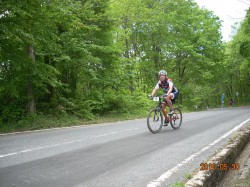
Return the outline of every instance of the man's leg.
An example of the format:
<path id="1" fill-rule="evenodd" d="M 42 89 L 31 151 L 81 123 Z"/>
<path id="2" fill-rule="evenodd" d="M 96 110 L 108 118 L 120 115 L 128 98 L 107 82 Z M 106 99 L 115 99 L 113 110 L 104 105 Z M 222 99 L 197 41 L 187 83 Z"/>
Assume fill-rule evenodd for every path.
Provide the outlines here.
<path id="1" fill-rule="evenodd" d="M 167 113 L 165 109 L 166 107 L 166 103 L 162 103 L 162 111 L 165 118 L 167 118 Z"/>
<path id="2" fill-rule="evenodd" d="M 165 99 L 171 111 L 172 109 L 173 111 L 173 107 L 171 99 L 175 98 L 174 97 L 174 95 L 175 94 L 171 93 L 166 97 L 165 98 Z"/>
<path id="3" fill-rule="evenodd" d="M 166 110 L 165 109 L 167 104 L 164 102 L 162 104 L 162 112 L 165 118 L 164 124 L 165 123 L 166 125 L 169 121 L 168 115 Z"/>

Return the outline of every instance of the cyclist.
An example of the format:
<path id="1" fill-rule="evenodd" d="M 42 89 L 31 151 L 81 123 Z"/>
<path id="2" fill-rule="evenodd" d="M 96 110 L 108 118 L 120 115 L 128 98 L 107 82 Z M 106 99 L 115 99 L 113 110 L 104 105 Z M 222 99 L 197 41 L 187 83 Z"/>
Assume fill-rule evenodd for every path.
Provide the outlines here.
<path id="1" fill-rule="evenodd" d="M 159 76 L 159 80 L 156 85 L 151 94 L 152 95 L 148 96 L 152 98 L 158 90 L 161 87 L 166 94 L 164 96 L 164 101 L 162 104 L 162 111 L 165 118 L 165 120 L 164 122 L 166 126 L 169 121 L 169 119 L 168 119 L 166 110 L 165 109 L 167 104 L 170 108 L 169 115 L 172 115 L 174 112 L 172 102 L 173 101 L 178 98 L 178 94 L 179 94 L 178 90 L 175 86 L 172 80 L 168 77 L 167 76 L 167 72 L 164 70 L 160 70 L 158 74 Z"/>
<path id="2" fill-rule="evenodd" d="M 224 101 L 225 97 L 224 92 L 221 96 L 221 108 L 225 107 L 224 106 Z"/>

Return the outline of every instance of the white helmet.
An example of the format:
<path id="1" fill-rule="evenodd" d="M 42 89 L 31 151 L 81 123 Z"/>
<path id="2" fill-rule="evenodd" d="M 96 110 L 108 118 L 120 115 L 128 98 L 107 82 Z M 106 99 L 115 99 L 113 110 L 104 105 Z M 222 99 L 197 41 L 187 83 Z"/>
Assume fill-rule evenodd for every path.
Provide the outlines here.
<path id="1" fill-rule="evenodd" d="M 167 72 L 165 70 L 161 70 L 162 71 L 159 71 L 158 75 L 161 76 L 159 75 L 163 75 L 167 76 Z"/>

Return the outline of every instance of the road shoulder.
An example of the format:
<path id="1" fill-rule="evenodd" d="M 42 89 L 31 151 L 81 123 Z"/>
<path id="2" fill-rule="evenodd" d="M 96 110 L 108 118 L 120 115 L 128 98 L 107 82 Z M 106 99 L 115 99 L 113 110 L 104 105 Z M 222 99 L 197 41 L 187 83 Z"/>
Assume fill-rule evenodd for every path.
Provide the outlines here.
<path id="1" fill-rule="evenodd" d="M 218 186 L 219 187 L 228 187 L 230 186 L 235 187 L 246 186 L 250 186 L 250 146 L 250 142 L 248 142 L 248 143 L 242 152 L 237 158 L 235 162 L 235 163 L 239 163 L 240 167 L 239 170 L 232 170 L 228 171 Z"/>
<path id="2" fill-rule="evenodd" d="M 226 178 L 222 178 L 227 174 L 227 171 L 237 172 L 241 172 L 240 168 L 244 166 L 245 164 L 244 160 L 239 160 L 243 162 L 244 163 L 241 163 L 237 162 L 237 159 L 240 159 L 238 155 L 242 155 L 243 151 L 249 143 L 250 139 L 250 125 L 249 120 L 248 120 L 246 125 L 233 134 L 230 139 L 227 146 L 226 146 L 217 154 L 211 158 L 208 161 L 206 166 L 200 168 L 200 171 L 191 179 L 185 184 L 185 187 L 206 187 L 215 186 L 219 185 L 220 182 L 225 179 L 226 181 Z M 236 181 L 231 181 L 232 183 Z M 234 167 L 232 166 L 236 166 L 236 168 Z M 227 185 L 225 186 L 229 186 L 231 185 Z M 237 180 L 237 178 L 234 179 Z"/>

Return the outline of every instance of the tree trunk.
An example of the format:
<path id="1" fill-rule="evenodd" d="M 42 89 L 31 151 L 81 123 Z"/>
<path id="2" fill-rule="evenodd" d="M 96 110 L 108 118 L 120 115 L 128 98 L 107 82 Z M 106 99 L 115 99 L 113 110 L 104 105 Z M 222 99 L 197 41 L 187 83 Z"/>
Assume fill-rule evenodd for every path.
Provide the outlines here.
<path id="1" fill-rule="evenodd" d="M 183 97 L 181 91 L 180 93 L 180 89 L 178 89 L 179 93 L 179 98 L 178 96 L 179 100 L 178 98 L 179 104 L 181 104 L 182 106 L 183 101 Z"/>
<path id="2" fill-rule="evenodd" d="M 28 99 L 28 113 L 32 115 L 36 113 L 36 104 L 34 90 L 34 86 L 32 80 L 32 78 L 31 75 L 28 81 L 27 89 Z M 28 55 L 30 59 L 31 57 L 32 62 L 35 62 L 35 57 L 34 50 L 33 46 L 29 45 L 28 48 Z"/>

